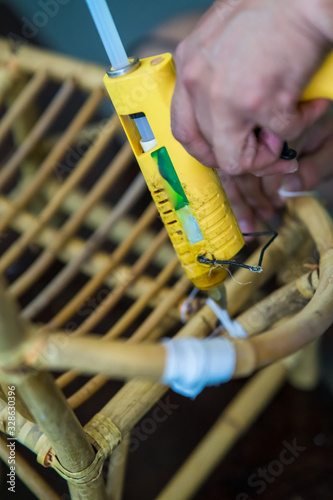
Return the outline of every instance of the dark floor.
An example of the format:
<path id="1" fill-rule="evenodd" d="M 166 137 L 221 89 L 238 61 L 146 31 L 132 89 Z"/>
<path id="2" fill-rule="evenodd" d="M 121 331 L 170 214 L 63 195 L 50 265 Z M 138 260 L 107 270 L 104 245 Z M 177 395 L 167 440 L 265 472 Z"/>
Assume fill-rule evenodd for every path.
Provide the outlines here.
<path id="1" fill-rule="evenodd" d="M 253 500 L 260 497 L 261 500 L 333 500 L 333 397 L 323 384 L 312 392 L 301 392 L 286 384 L 278 395 L 252 428 L 237 444 L 234 448 L 220 464 L 193 500 Z M 139 499 L 148 500 L 153 498 L 181 464 L 202 434 L 214 421 L 227 402 L 241 386 L 241 382 L 233 382 L 219 388 L 208 389 L 193 402 L 169 392 L 171 403 L 179 406 L 165 423 L 161 424 L 154 434 L 141 443 L 139 449 L 130 455 L 128 476 L 124 499 L 129 500 Z M 294 446 L 295 460 L 288 465 L 283 466 L 279 460 L 280 452 L 289 446 Z"/>

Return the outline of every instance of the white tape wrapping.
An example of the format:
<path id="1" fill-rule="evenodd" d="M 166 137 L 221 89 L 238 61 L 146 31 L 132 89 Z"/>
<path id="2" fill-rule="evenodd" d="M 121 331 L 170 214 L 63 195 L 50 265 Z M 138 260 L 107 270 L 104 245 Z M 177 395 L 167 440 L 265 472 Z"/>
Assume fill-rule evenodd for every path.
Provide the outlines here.
<path id="1" fill-rule="evenodd" d="M 226 309 L 221 309 L 215 301 L 210 298 L 206 299 L 206 303 L 213 311 L 217 317 L 220 321 L 222 325 L 230 335 L 235 338 L 246 338 L 247 334 L 241 324 L 231 319 Z"/>
<path id="2" fill-rule="evenodd" d="M 236 354 L 234 346 L 230 340 L 223 338 L 208 339 L 204 340 L 191 338 L 173 340 L 165 339 L 163 343 L 167 353 L 166 365 L 161 382 L 166 385 L 170 385 L 174 391 L 189 397 L 195 397 L 207 386 L 216 385 L 230 380 L 234 372 L 236 360 Z"/>
<path id="3" fill-rule="evenodd" d="M 315 191 L 289 191 L 282 188 L 281 187 L 278 191 L 278 194 L 282 197 L 290 198 L 292 197 L 311 196 L 317 196 L 317 192 Z"/>

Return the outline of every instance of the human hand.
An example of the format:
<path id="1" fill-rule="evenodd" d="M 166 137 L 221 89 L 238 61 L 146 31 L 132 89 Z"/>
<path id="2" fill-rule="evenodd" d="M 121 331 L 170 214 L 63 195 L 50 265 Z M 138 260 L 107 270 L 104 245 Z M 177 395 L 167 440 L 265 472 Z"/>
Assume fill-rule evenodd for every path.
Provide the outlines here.
<path id="1" fill-rule="evenodd" d="M 258 230 L 256 220 L 267 220 L 272 217 L 276 209 L 281 207 L 286 203 L 287 198 L 279 194 L 280 188 L 288 192 L 312 190 L 325 181 L 333 178 L 333 105 L 327 112 L 295 142 L 294 146 L 300 152 L 298 160 L 299 168 L 297 172 L 290 174 L 279 174 L 262 177 L 257 177 L 251 174 L 245 174 L 231 177 L 224 174 L 222 180 L 230 202 L 241 229 L 244 233 Z"/>
<path id="2" fill-rule="evenodd" d="M 181 43 L 176 53 L 177 79 L 172 105 L 172 129 L 175 136 L 191 154 L 204 164 L 214 166 L 232 175 L 252 172 L 258 175 L 292 172 L 297 168 L 297 162 L 279 160 L 284 140 L 294 140 L 320 116 L 327 107 L 327 101 L 321 100 L 298 104 L 304 88 L 317 68 L 332 42 L 333 24 L 333 9 L 330 3 L 324 0 L 271 0 L 220 0 L 213 5 L 194 32 Z M 257 126 L 263 130 L 257 139 L 255 132 Z"/>

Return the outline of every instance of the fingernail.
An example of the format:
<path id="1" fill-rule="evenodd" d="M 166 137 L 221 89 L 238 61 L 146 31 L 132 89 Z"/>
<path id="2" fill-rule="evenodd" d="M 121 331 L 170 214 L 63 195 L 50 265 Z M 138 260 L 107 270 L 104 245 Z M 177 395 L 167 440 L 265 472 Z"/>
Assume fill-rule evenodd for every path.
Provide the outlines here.
<path id="1" fill-rule="evenodd" d="M 280 187 L 280 189 L 287 191 L 300 191 L 303 189 L 302 182 L 300 177 L 296 175 L 289 175 L 284 178 Z"/>
<path id="2" fill-rule="evenodd" d="M 281 165 L 280 169 L 280 173 L 289 174 L 291 174 L 297 171 L 298 171 L 299 165 L 297 160 L 291 160 L 289 161 L 284 161 Z"/>

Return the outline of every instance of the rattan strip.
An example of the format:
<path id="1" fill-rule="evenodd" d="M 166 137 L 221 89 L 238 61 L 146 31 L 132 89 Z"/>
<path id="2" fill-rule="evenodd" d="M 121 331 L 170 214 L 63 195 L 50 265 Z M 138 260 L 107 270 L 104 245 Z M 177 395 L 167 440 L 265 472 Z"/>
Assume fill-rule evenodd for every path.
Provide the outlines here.
<path id="1" fill-rule="evenodd" d="M 35 147 L 50 127 L 56 118 L 66 105 L 75 88 L 73 82 L 67 81 L 62 85 L 54 98 L 38 120 L 28 135 L 12 155 L 6 164 L 1 168 L 0 175 L 0 191 L 6 183 L 17 171 L 23 161 L 26 157 Z"/>
<path id="2" fill-rule="evenodd" d="M 106 481 L 106 493 L 108 499 L 117 500 L 122 500 L 126 471 L 130 439 L 128 435 L 125 440 L 114 450 L 110 458 L 110 459 Z"/>
<path id="3" fill-rule="evenodd" d="M 82 107 L 64 133 L 59 141 L 40 166 L 31 182 L 28 186 L 24 186 L 24 191 L 18 196 L 14 200 L 9 212 L 7 212 L 0 222 L 0 232 L 3 232 L 14 218 L 25 206 L 32 198 L 48 178 L 54 170 L 56 164 L 62 157 L 79 131 L 92 116 L 100 102 L 103 94 L 99 88 L 93 92 Z"/>
<path id="4" fill-rule="evenodd" d="M 279 362 L 265 369 L 253 377 L 237 395 L 221 414 L 215 423 L 158 496 L 155 500 L 189 500 L 202 485 L 210 474 L 235 443 L 248 429 L 270 402 L 285 380 L 287 373 L 287 368 L 284 362 Z"/>
<path id="5" fill-rule="evenodd" d="M 38 232 L 47 224 L 50 219 L 57 211 L 61 205 L 62 200 L 72 188 L 78 184 L 89 171 L 92 167 L 114 135 L 119 125 L 118 117 L 114 116 L 108 123 L 95 142 L 90 148 L 86 154 L 76 166 L 75 170 L 61 186 L 54 198 L 51 199 L 38 218 L 36 225 L 30 228 L 24 233 L 20 237 L 2 256 L 0 263 L 0 273 L 5 271 L 21 254 L 33 240 Z"/>
<path id="6" fill-rule="evenodd" d="M 20 115 L 24 113 L 26 109 L 36 97 L 41 90 L 45 85 L 47 81 L 47 73 L 43 70 L 35 74 L 27 84 L 24 89 L 16 98 L 14 102 L 8 109 L 1 119 L 0 124 L 0 144 L 4 138 Z"/>
<path id="7" fill-rule="evenodd" d="M 107 265 L 109 265 L 111 256 L 104 252 L 100 251 L 95 253 L 81 265 L 79 271 L 89 276 L 93 276 L 99 273 Z M 76 262 L 78 256 L 86 246 L 86 242 L 79 238 L 71 238 L 67 245 L 60 250 L 57 257 L 61 261 L 65 263 L 72 262 Z M 145 293 L 150 289 L 153 279 L 147 275 L 142 275 L 137 280 L 126 292 L 128 297 L 135 299 Z M 119 282 L 119 276 L 126 280 L 130 272 L 130 267 L 126 265 L 118 265 L 116 274 L 108 274 L 102 283 L 111 288 L 115 287 Z M 49 242 L 59 237 L 59 233 L 57 229 L 46 226 L 36 237 L 34 243 L 43 247 L 47 247 Z M 11 226 L 15 231 L 20 232 L 30 225 L 34 223 L 35 217 L 31 214 L 27 212 L 23 212 L 12 222 Z M 149 301 L 149 307 L 155 307 L 162 300 L 168 289 L 165 288 Z M 5 213 L 11 207 L 11 202 L 7 199 L 0 196 L 0 214 Z M 108 235 L 111 241 L 119 241 L 118 229 L 116 232 L 115 239 L 112 229 Z M 129 220 L 125 227 L 124 234 L 128 234 L 133 227 Z M 22 317 L 29 317 L 24 313 L 29 310 L 29 306 L 33 301 L 21 312 Z M 167 260 L 154 257 L 153 261 L 159 264 Z M 170 254 L 164 250 L 169 250 L 169 246 L 162 246 L 163 257 L 165 253 Z M 132 249 L 135 253 L 140 253 L 139 251 L 134 242 Z M 148 237 L 150 244 L 153 238 L 153 233 L 149 231 Z M 122 219 L 119 223 L 121 227 Z M 146 234 L 144 230 L 142 234 Z"/>
<path id="8" fill-rule="evenodd" d="M 172 328 L 175 328 L 179 322 L 179 318 L 174 317 L 177 310 L 176 309 L 169 311 L 168 316 L 164 317 L 156 328 L 152 330 L 149 336 L 149 340 L 153 341 L 159 339 L 164 336 L 168 334 Z M 69 370 L 59 377 L 56 382 L 61 388 L 67 385 L 73 381 L 80 374 L 74 370 Z M 98 374 L 95 379 L 95 376 L 87 382 L 90 391 L 90 387 L 93 392 L 97 392 L 94 389 L 94 383 L 99 384 L 100 382 Z M 83 403 L 86 399 L 85 398 L 81 400 Z M 101 385 L 101 387 L 104 383 L 104 379 Z M 76 406 L 71 406 L 74 408 Z"/>
<path id="9" fill-rule="evenodd" d="M 128 345 L 117 346 L 116 351 L 112 351 L 117 344 L 112 341 L 101 355 L 114 357 L 112 352 L 117 353 L 117 364 L 105 366 L 106 373 L 122 378 L 122 376 L 131 376 L 135 373 L 145 376 L 158 377 L 160 376 L 161 367 L 157 366 L 154 359 L 151 365 L 151 372 L 149 365 L 153 358 L 150 357 L 154 351 L 156 358 L 165 351 L 157 345 L 151 345 L 147 350 L 146 346 L 137 345 L 137 359 L 130 363 L 125 361 Z M 255 280 L 249 287 L 252 293 L 262 286 L 264 280 L 268 280 L 274 273 L 277 263 L 286 259 L 288 255 L 296 250 L 295 238 L 290 239 L 289 230 L 284 230 L 281 236 L 285 244 L 280 241 L 278 245 L 272 245 L 268 253 L 272 255 L 266 261 L 266 272 L 263 280 Z M 206 306 L 195 316 L 179 331 L 178 335 L 183 336 L 188 336 L 195 335 L 201 337 L 206 335 L 215 328 L 216 322 L 216 315 Z M 68 346 L 60 359 L 53 359 L 49 361 L 52 367 L 58 366 L 58 370 L 67 367 L 72 366 L 72 355 L 77 359 L 77 363 L 72 367 L 77 368 L 80 364 L 80 359 L 73 353 L 76 338 L 72 340 L 75 341 Z M 248 287 L 242 287 L 238 284 L 238 289 L 231 286 L 228 291 L 228 286 L 233 283 L 229 281 L 227 284 L 227 293 L 230 302 L 235 310 L 242 306 L 249 297 L 245 294 L 239 294 L 239 289 Z M 85 342 L 89 343 L 90 349 L 96 348 L 95 357 L 100 350 L 97 343 L 93 348 L 89 339 L 82 339 L 82 350 Z M 123 371 L 123 375 L 115 375 L 120 366 Z M 93 365 L 91 361 L 89 371 L 94 372 Z M 295 228 L 295 223 L 289 223 L 289 228 Z M 238 341 L 237 348 L 245 343 Z M 243 359 L 241 351 L 239 359 Z M 135 369 L 144 370 L 135 372 Z M 247 362 L 244 365 L 247 370 Z M 250 261 L 254 260 L 252 255 Z M 142 351 L 142 358 L 139 357 Z M 249 339 L 246 344 L 251 342 Z M 136 361 L 138 364 L 135 368 Z"/>
<path id="10" fill-rule="evenodd" d="M 133 215 L 125 214 L 110 231 L 106 237 L 110 240 L 117 244 L 121 244 L 124 238 L 131 232 L 133 226 L 137 221 Z M 110 205 L 104 202 L 100 202 L 93 207 L 87 215 L 85 221 L 85 225 L 90 229 L 94 231 L 100 227 L 102 221 L 106 220 L 110 214 Z M 72 215 L 83 202 L 87 193 L 78 187 L 70 192 L 61 206 L 61 210 L 68 215 Z M 133 243 L 132 250 L 134 253 L 141 254 L 152 242 L 155 236 L 155 232 L 148 229 L 141 232 L 140 238 Z M 158 267 L 162 268 L 170 262 L 174 256 L 174 251 L 171 244 L 164 245 L 163 251 L 154 256 L 153 263 Z M 53 197 L 59 186 L 58 182 L 51 180 L 43 185 L 42 193 L 47 198 Z M 178 271 L 178 277 L 182 274 L 181 267 Z"/>
<path id="11" fill-rule="evenodd" d="M 131 275 L 129 279 L 121 283 L 108 294 L 105 299 L 101 301 L 97 308 L 94 310 L 94 314 L 87 317 L 87 319 L 73 332 L 72 336 L 78 336 L 83 335 L 94 330 L 94 328 L 106 315 L 110 313 L 123 297 L 127 289 L 144 271 L 150 263 L 152 255 L 157 252 L 160 247 L 166 240 L 168 236 L 166 232 L 163 228 L 157 236 L 150 248 L 147 249 L 145 253 L 140 256 L 131 268 Z"/>
<path id="12" fill-rule="evenodd" d="M 104 282 L 106 278 L 124 258 L 130 250 L 133 243 L 140 235 L 141 232 L 152 223 L 156 215 L 156 210 L 155 205 L 151 203 L 132 230 L 132 231 L 119 247 L 114 252 L 108 261 L 98 273 L 95 273 L 89 281 L 63 309 L 53 318 L 51 320 L 46 327 L 48 331 L 53 330 L 58 328 L 71 318 L 86 299 L 93 295 Z M 87 250 L 87 245 L 85 245 L 82 250 L 81 255 L 77 255 L 75 262 L 70 264 L 71 267 L 76 265 L 80 259 L 81 264 L 83 262 L 82 254 L 84 254 L 84 260 Z"/>
<path id="13" fill-rule="evenodd" d="M 59 238 L 50 242 L 48 246 L 38 258 L 22 276 L 10 287 L 10 293 L 16 297 L 23 293 L 38 280 L 53 262 L 62 246 L 73 236 L 84 220 L 86 215 L 93 205 L 97 203 L 113 185 L 116 181 L 126 170 L 132 157 L 132 152 L 129 145 L 125 145 L 115 157 L 88 194 L 83 203 L 76 212 L 66 222 L 59 233 Z"/>
<path id="14" fill-rule="evenodd" d="M 40 499 L 57 500 L 61 500 L 60 496 L 52 489 L 49 485 L 20 454 L 16 449 L 15 452 L 15 473 L 36 497 Z M 5 463 L 8 463 L 9 455 L 10 452 L 8 446 L 10 441 L 3 439 L 0 435 L 0 456 Z M 15 486 L 14 488 L 13 493 L 15 490 Z"/>
<path id="15" fill-rule="evenodd" d="M 178 257 L 174 257 L 174 258 L 165 269 L 162 270 L 154 281 L 152 281 L 151 285 L 145 293 L 137 299 L 134 303 L 123 315 L 111 329 L 103 336 L 101 340 L 112 339 L 117 338 L 125 332 L 125 331 L 138 317 L 148 305 L 152 297 L 158 294 L 164 287 L 173 274 L 179 263 Z M 76 375 L 72 372 L 68 372 L 57 378 L 57 382 L 61 388 L 73 381 Z"/>
<path id="16" fill-rule="evenodd" d="M 26 44 L 20 45 L 14 53 L 11 43 L 6 39 L 0 37 L 0 64 L 9 67 L 11 63 L 14 64 L 18 71 L 29 74 L 38 72 L 45 69 L 51 79 L 61 82 L 68 79 L 73 79 L 78 87 L 86 91 L 91 91 L 102 87 L 102 82 L 105 71 L 102 67 L 91 63 L 85 63 L 73 58 L 63 56 Z"/>
<path id="17" fill-rule="evenodd" d="M 178 282 L 170 291 L 166 298 L 149 316 L 127 341 L 129 343 L 138 343 L 146 340 L 156 340 L 156 334 L 153 329 L 159 324 L 160 324 L 170 309 L 178 305 L 179 301 L 183 298 L 191 285 L 187 278 L 183 277 Z M 82 404 L 106 383 L 109 378 L 101 374 L 95 376 L 68 399 L 68 402 L 72 408 L 75 408 Z M 105 336 L 100 340 L 108 340 Z M 162 329 L 158 330 L 162 334 L 164 333 Z M 153 339 L 151 337 L 151 333 L 153 333 Z"/>

